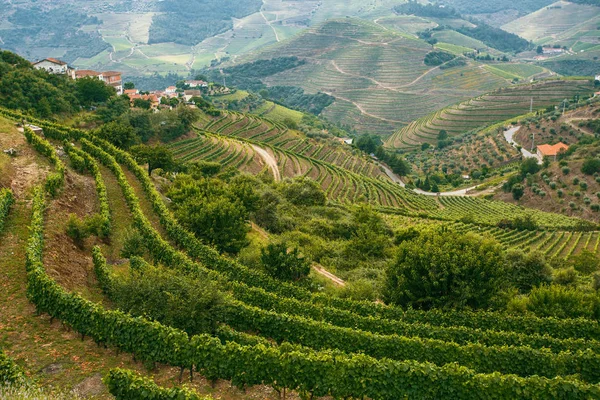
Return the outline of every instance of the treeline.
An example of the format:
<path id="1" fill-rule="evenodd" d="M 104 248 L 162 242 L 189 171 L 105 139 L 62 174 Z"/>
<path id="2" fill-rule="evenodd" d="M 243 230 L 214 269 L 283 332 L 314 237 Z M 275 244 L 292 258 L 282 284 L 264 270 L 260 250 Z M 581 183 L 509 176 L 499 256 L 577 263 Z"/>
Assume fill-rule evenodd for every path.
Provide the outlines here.
<path id="1" fill-rule="evenodd" d="M 384 148 L 380 137 L 376 135 L 361 135 L 355 142 L 355 146 L 364 152 L 373 155 L 383 162 L 387 164 L 394 173 L 404 177 L 409 174 L 411 170 L 410 165 L 401 157 L 394 153 L 387 152 Z"/>
<path id="2" fill-rule="evenodd" d="M 460 14 L 454 9 L 450 7 L 442 7 L 437 4 L 431 4 L 423 5 L 413 0 L 412 0 L 407 3 L 394 7 L 394 11 L 399 14 L 413 15 L 425 17 L 444 18 L 461 18 Z"/>
<path id="3" fill-rule="evenodd" d="M 293 109 L 303 110 L 315 115 L 319 115 L 323 110 L 335 101 L 334 97 L 321 92 L 314 94 L 305 93 L 304 89 L 294 86 L 274 86 L 264 89 L 266 92 L 261 91 L 261 95 L 265 94 L 268 99 L 286 106 Z"/>
<path id="4" fill-rule="evenodd" d="M 166 0 L 158 4 L 159 10 L 165 13 L 154 16 L 149 35 L 149 44 L 156 43 L 173 42 L 186 45 L 195 45 L 207 38 L 232 28 L 232 18 L 241 18 L 259 11 L 263 1 L 257 0 L 238 1 L 234 0 Z"/>
<path id="5" fill-rule="evenodd" d="M 441 0 L 442 4 L 453 7 L 461 13 L 468 14 L 479 14 L 494 13 L 505 10 L 516 10 L 523 14 L 529 13 L 540 9 L 555 2 L 552 0 L 524 0 L 520 1 L 508 0 Z M 579 0 L 582 1 L 596 1 L 594 0 Z"/>
<path id="6" fill-rule="evenodd" d="M 477 26 L 472 28 L 464 26 L 456 29 L 458 32 L 481 41 L 489 46 L 504 52 L 514 52 L 516 53 L 524 51 L 530 48 L 531 46 L 530 42 L 516 35 L 495 27 L 490 26 L 480 21 L 473 21 Z"/>
<path id="7" fill-rule="evenodd" d="M 424 60 L 425 65 L 432 66 L 438 66 L 454 59 L 455 57 L 454 55 L 446 52 L 440 51 L 429 52 L 425 57 Z"/>
<path id="8" fill-rule="evenodd" d="M 558 60 L 553 60 L 547 61 L 541 64 L 543 66 L 562 75 L 571 76 L 595 76 L 599 70 L 597 60 L 575 59 L 560 59 Z"/>

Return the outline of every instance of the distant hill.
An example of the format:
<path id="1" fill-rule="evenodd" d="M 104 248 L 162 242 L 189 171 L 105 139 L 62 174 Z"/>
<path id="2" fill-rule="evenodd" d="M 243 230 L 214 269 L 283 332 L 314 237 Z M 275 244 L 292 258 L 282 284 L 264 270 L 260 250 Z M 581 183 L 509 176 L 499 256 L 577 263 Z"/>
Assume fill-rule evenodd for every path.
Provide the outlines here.
<path id="1" fill-rule="evenodd" d="M 504 25 L 503 29 L 540 44 L 548 44 L 572 47 L 577 41 L 599 45 L 597 29 L 600 24 L 600 7 L 564 1 L 558 1 L 537 11 Z"/>
<path id="2" fill-rule="evenodd" d="M 425 65 L 425 59 L 428 54 L 439 50 L 424 41 L 379 25 L 356 19 L 342 19 L 329 21 L 304 33 L 300 36 L 273 46 L 243 60 L 252 61 L 277 57 L 297 57 L 307 62 L 297 68 L 289 69 L 262 79 L 268 86 L 299 86 L 308 93 L 325 92 L 337 100 L 321 113 L 330 120 L 351 127 L 359 133 L 372 133 L 388 135 L 411 121 L 437 109 L 509 84 L 505 79 L 480 67 L 476 61 L 465 60 L 456 66 L 446 65 Z"/>

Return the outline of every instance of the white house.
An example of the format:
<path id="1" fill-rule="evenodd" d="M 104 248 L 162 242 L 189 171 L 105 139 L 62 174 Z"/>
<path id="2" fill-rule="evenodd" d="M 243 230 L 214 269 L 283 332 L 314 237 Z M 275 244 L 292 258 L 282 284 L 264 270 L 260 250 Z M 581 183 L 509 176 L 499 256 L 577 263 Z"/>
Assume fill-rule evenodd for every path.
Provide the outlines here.
<path id="1" fill-rule="evenodd" d="M 191 88 L 196 88 L 200 87 L 202 88 L 206 88 L 208 87 L 208 83 L 204 81 L 200 80 L 188 80 L 184 82 L 187 85 Z"/>
<path id="2" fill-rule="evenodd" d="M 596 81 L 600 81 L 600 75 L 596 75 L 595 78 Z"/>
<path id="3" fill-rule="evenodd" d="M 74 78 L 74 69 L 70 68 L 67 63 L 57 59 L 51 58 L 47 58 L 34 63 L 33 64 L 34 68 L 41 70 L 42 69 L 52 74 L 67 74 L 69 77 Z"/>

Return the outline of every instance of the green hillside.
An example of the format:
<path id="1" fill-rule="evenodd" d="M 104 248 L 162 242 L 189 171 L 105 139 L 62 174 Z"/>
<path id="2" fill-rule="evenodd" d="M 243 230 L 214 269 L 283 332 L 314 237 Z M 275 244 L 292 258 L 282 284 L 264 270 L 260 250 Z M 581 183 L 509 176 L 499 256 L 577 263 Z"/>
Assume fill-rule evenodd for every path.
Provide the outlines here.
<path id="1" fill-rule="evenodd" d="M 440 130 L 445 130 L 450 135 L 456 135 L 528 113 L 532 106 L 532 98 L 534 111 L 551 106 L 555 106 L 565 99 L 570 99 L 576 96 L 584 97 L 589 95 L 594 91 L 593 83 L 589 80 L 550 80 L 528 85 L 521 85 L 502 89 L 438 111 L 414 122 L 394 134 L 385 144 L 390 148 L 415 148 L 426 142 L 435 143 Z"/>
<path id="2" fill-rule="evenodd" d="M 13 84 L 11 109 L 0 107 L 0 148 L 10 150 L 0 153 L 0 323 L 0 398 L 182 399 L 186 400 L 237 399 L 367 398 L 375 400 L 420 399 L 587 399 L 600 397 L 600 334 L 597 281 L 600 265 L 600 232 L 595 222 L 560 213 L 552 213 L 512 203 L 459 193 L 418 193 L 362 149 L 363 137 L 352 147 L 330 133 L 339 129 L 308 115 L 295 122 L 293 110 L 274 108 L 271 116 L 286 115 L 284 123 L 252 113 L 219 110 L 207 101 L 152 110 L 131 106 L 129 100 L 111 92 L 104 98 L 86 99 L 76 87 L 82 82 L 104 88 L 101 80 L 78 81 L 74 86 L 56 83 L 53 76 L 33 71 L 25 60 L 3 52 L 0 68 L 20 83 L 31 77 L 31 86 Z M 588 89 L 586 82 L 573 80 L 510 88 L 472 100 L 473 107 L 480 103 L 513 103 L 534 91 L 538 96 Z M 88 100 L 86 109 L 47 110 L 42 99 L 26 95 L 32 87 L 48 87 L 65 98 Z M 519 161 L 518 173 L 506 177 L 513 193 L 552 168 Z M 463 151 L 482 153 L 497 142 L 482 134 L 485 145 L 464 141 Z M 590 132 L 580 135 L 583 154 L 597 140 Z M 593 109 L 585 109 L 590 123 L 581 129 L 596 129 Z M 548 125 L 556 113 L 551 110 L 536 122 Z M 228 95 L 232 102 L 252 96 L 240 91 Z M 363 41 L 372 37 L 357 29 L 351 37 Z M 588 210 L 600 210 L 600 202 L 589 199 Z M 395 160 L 377 148 L 379 160 Z M 370 79 L 392 79 L 382 74 Z"/>

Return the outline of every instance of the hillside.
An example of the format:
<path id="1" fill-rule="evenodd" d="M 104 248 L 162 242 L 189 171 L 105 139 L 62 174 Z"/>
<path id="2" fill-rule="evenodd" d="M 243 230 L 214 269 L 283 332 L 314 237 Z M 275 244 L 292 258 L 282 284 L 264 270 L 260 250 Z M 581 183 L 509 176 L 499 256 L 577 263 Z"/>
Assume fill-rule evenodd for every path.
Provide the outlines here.
<path id="1" fill-rule="evenodd" d="M 425 142 L 433 144 L 437 141 L 440 130 L 445 130 L 451 136 L 466 132 L 470 130 L 483 127 L 528 113 L 532 107 L 534 111 L 551 106 L 557 106 L 561 101 L 578 96 L 582 98 L 590 95 L 594 90 L 591 80 L 548 80 L 532 84 L 520 85 L 499 90 L 441 110 L 416 121 L 398 131 L 385 143 L 388 148 L 416 148 Z M 533 107 L 531 102 L 533 98 Z"/>
<path id="2" fill-rule="evenodd" d="M 307 61 L 304 65 L 262 79 L 269 86 L 287 86 L 292 82 L 309 93 L 324 92 L 336 98 L 335 103 L 324 110 L 323 115 L 332 121 L 351 126 L 359 133 L 374 133 L 386 135 L 411 121 L 439 108 L 508 84 L 505 79 L 482 68 L 475 61 L 465 61 L 466 65 L 446 68 L 438 66 L 429 66 L 424 63 L 425 56 L 433 50 L 428 43 L 365 21 L 347 19 L 328 22 L 297 37 L 256 54 L 253 59 L 266 59 L 278 56 L 294 56 Z M 363 59 L 372 60 L 364 64 Z"/>
<path id="3" fill-rule="evenodd" d="M 566 143 L 572 147 L 571 151 L 566 155 L 531 177 L 526 186 L 523 197 L 516 202 L 509 193 L 498 193 L 493 197 L 503 201 L 516 203 L 546 211 L 575 216 L 597 221 L 600 219 L 597 211 L 593 205 L 598 197 L 600 189 L 595 171 L 586 174 L 582 170 L 583 163 L 597 154 L 598 146 L 594 138 L 598 132 L 597 123 L 600 113 L 600 106 L 596 100 L 587 106 L 583 106 L 567 112 L 563 115 L 559 112 L 555 114 L 547 114 L 543 117 L 525 119 L 514 140 L 526 149 L 542 144 Z M 596 125 L 587 125 L 596 121 Z"/>
<path id="4" fill-rule="evenodd" d="M 282 388 L 279 384 L 293 378 L 299 382 L 284 384 L 289 392 L 308 387 L 321 397 L 333 393 L 387 400 L 408 394 L 403 385 L 388 396 L 375 385 L 356 387 L 343 379 L 351 365 L 357 365 L 354 376 L 383 374 L 384 379 L 406 379 L 424 368 L 436 374 L 457 374 L 443 364 L 456 360 L 468 368 L 456 378 L 468 385 L 487 379 L 478 391 L 497 392 L 496 381 L 508 379 L 505 375 L 485 375 L 494 371 L 511 374 L 511 382 L 527 387 L 540 379 L 531 375 L 540 373 L 555 379 L 534 384 L 543 398 L 556 384 L 569 385 L 586 394 L 600 378 L 590 371 L 576 380 L 563 378 L 590 361 L 591 353 L 583 361 L 575 350 L 595 346 L 594 321 L 565 319 L 551 320 L 534 316 L 514 316 L 498 312 L 466 312 L 404 311 L 397 307 L 363 303 L 311 292 L 292 283 L 282 282 L 216 252 L 183 228 L 162 199 L 148 174 L 126 153 L 89 133 L 34 119 L 45 131 L 46 139 L 25 128 L 31 148 L 9 120 L 3 119 L 1 138 L 4 144 L 18 148 L 20 155 L 4 164 L 2 177 L 8 178 L 17 200 L 6 221 L 4 234 L 11 238 L 0 246 L 0 251 L 11 256 L 0 258 L 0 268 L 8 276 L 1 320 L 11 334 L 3 339 L 3 349 L 46 387 L 51 383 L 66 389 L 74 388 L 84 395 L 107 396 L 99 378 L 116 365 L 144 372 L 140 360 L 154 365 L 153 379 L 170 387 L 187 365 L 201 365 L 191 386 L 200 392 L 235 398 L 274 398 Z M 191 341 L 178 322 L 153 322 L 110 310 L 122 303 L 126 288 L 137 292 L 140 288 L 128 286 L 129 276 L 146 276 L 152 281 L 153 293 L 146 296 L 160 296 L 161 285 L 203 285 L 204 290 L 222 290 L 232 297 L 217 318 L 216 340 L 203 333 L 196 333 Z M 565 239 L 558 252 L 554 243 L 547 253 L 561 256 L 588 247 L 597 250 L 600 237 L 597 232 L 563 231 L 519 231 L 481 225 L 481 230 L 501 239 L 507 248 L 525 243 Z M 438 207 L 415 194 L 402 200 L 425 213 L 436 212 L 454 218 L 515 214 L 516 209 L 497 203 L 465 198 L 442 198 Z M 110 242 L 92 236 L 76 247 L 65 233 L 70 212 L 82 217 L 95 212 L 106 225 Z M 157 262 L 158 270 L 139 257 L 123 262 L 121 252 L 132 225 L 138 227 L 145 250 L 139 254 Z M 227 120 L 232 127 L 237 121 L 228 116 L 214 120 L 207 126 L 234 138 L 236 131 L 226 134 Z M 569 363 L 547 370 L 532 363 L 542 355 L 552 363 L 569 356 Z M 457 233 L 472 230 L 474 225 L 457 222 L 444 227 Z M 133 390 L 135 384 L 127 380 L 114 382 L 111 390 Z M 67 150 L 68 155 L 58 156 L 57 149 L 65 139 L 76 146 Z M 346 366 L 339 374 L 335 368 L 325 368 L 316 375 L 315 371 L 323 362 Z M 426 391 L 445 396 L 447 390 L 438 385 L 428 385 Z M 403 227 L 411 220 L 391 215 L 388 221 Z M 299 218 L 306 218 L 308 212 L 320 214 L 319 208 L 301 208 Z M 560 220 L 550 214 L 539 221 L 554 226 Z M 514 361 L 522 357 L 521 352 L 526 352 L 528 362 L 520 368 Z M 245 386 L 244 392 L 228 386 L 228 380 Z M 23 115 L 2 111 L 11 120 L 21 120 Z M 563 332 L 561 326 L 578 326 L 574 333 Z M 503 391 L 514 395 L 514 384 L 503 386 Z M 73 328 L 68 334 L 54 318 Z M 33 164 L 34 176 L 21 173 Z M 77 171 L 78 160 L 84 160 L 85 169 Z M 340 350 L 332 360 L 329 348 Z M 34 315 L 32 301 L 43 316 Z M 311 373 L 298 375 L 308 364 Z M 294 346 L 275 344 L 279 341 L 290 341 Z M 285 356 L 292 350 L 295 362 Z M 265 370 L 265 366 L 274 362 L 276 367 Z M 475 356 L 485 350 L 486 359 Z M 421 351 L 409 353 L 414 345 Z M 45 188 L 35 186 L 47 180 Z M 57 371 L 38 374 L 34 371 Z M 479 330 L 484 322 L 487 330 Z"/>
<path id="5" fill-rule="evenodd" d="M 578 43 L 584 43 L 600 45 L 596 29 L 600 22 L 600 7 L 563 1 L 559 1 L 507 24 L 501 28 L 539 44 L 544 44 L 565 46 L 569 48 L 574 47 Z M 578 48 L 573 50 L 577 52 L 583 49 Z"/>

